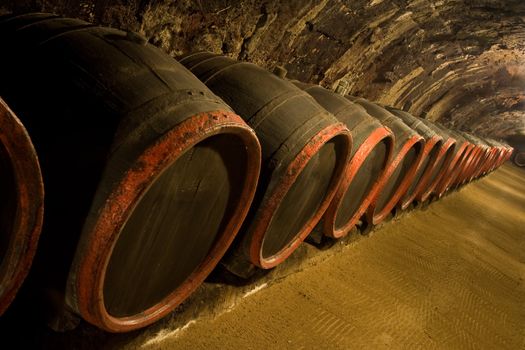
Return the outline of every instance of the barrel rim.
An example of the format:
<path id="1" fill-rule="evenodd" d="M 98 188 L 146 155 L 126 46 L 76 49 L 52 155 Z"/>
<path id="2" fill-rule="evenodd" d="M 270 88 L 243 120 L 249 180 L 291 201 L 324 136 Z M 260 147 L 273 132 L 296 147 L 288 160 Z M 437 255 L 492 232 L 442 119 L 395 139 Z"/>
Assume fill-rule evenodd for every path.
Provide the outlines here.
<path id="1" fill-rule="evenodd" d="M 486 174 L 489 170 L 494 162 L 495 154 L 493 148 L 490 146 L 488 146 L 488 150 L 487 151 L 488 155 L 486 160 L 482 167 L 481 171 L 478 173 L 478 177 L 480 177 Z"/>
<path id="2" fill-rule="evenodd" d="M 492 157 L 491 162 L 488 166 L 484 173 L 485 174 L 486 174 L 492 171 L 498 166 L 499 150 L 498 148 L 493 146 L 492 149 L 493 156 Z"/>
<path id="3" fill-rule="evenodd" d="M 404 143 L 401 149 L 389 165 L 381 181 L 381 183 L 376 190 L 373 198 L 365 216 L 369 224 L 376 225 L 382 222 L 387 216 L 407 190 L 415 174 L 417 167 L 421 161 L 423 154 L 423 145 L 424 139 L 420 135 L 416 134 L 409 137 Z M 399 186 L 383 208 L 381 208 L 380 212 L 376 212 L 376 204 L 382 189 L 387 183 L 393 173 L 397 168 L 410 150 L 419 144 L 420 148 L 415 160 L 407 172 Z"/>
<path id="4" fill-rule="evenodd" d="M 467 181 L 470 182 L 477 178 L 482 171 L 484 166 L 490 155 L 489 155 L 488 151 L 489 149 L 485 146 L 481 144 L 482 145 L 478 145 L 479 150 L 478 154 L 478 158 L 474 165 L 473 163 L 470 175 Z"/>
<path id="5" fill-rule="evenodd" d="M 196 114 L 173 127 L 159 138 L 157 142 L 146 147 L 137 160 L 141 167 L 131 168 L 115 186 L 113 194 L 99 211 L 100 218 L 93 228 L 84 233 L 87 237 L 86 242 L 76 252 L 77 260 L 70 273 L 66 299 L 68 304 L 78 312 L 89 322 L 111 332 L 126 332 L 147 326 L 168 314 L 187 298 L 205 279 L 217 264 L 233 241 L 247 213 L 256 190 L 261 164 L 261 148 L 254 132 L 241 118 L 232 112 L 222 110 Z M 242 139 L 246 145 L 247 159 L 245 182 L 239 197 L 239 202 L 228 223 L 222 232 L 218 234 L 216 241 L 204 260 L 184 282 L 163 299 L 151 307 L 134 316 L 117 317 L 110 315 L 106 309 L 103 292 L 106 271 L 114 248 L 124 224 L 132 213 L 134 203 L 151 182 L 155 181 L 158 175 L 175 161 L 187 150 L 209 137 L 224 133 L 233 134 Z"/>
<path id="6" fill-rule="evenodd" d="M 489 144 L 488 148 L 488 152 L 487 150 L 488 156 L 486 161 L 483 165 L 481 171 L 479 172 L 478 177 L 485 175 L 493 165 L 495 156 L 494 150 Z"/>
<path id="7" fill-rule="evenodd" d="M 462 175 L 462 177 L 457 180 L 456 183 L 458 185 L 464 184 L 471 181 L 473 177 L 476 170 L 476 168 L 480 161 L 482 156 L 482 148 L 480 145 L 474 144 L 474 147 L 471 155 L 471 159 L 470 163 L 466 166 Z"/>
<path id="8" fill-rule="evenodd" d="M 439 149 L 435 154 L 434 159 L 431 159 L 419 180 L 412 194 L 408 196 L 405 194 L 402 198 L 398 204 L 402 210 L 406 210 L 410 205 L 418 196 L 420 192 L 425 191 L 426 187 L 428 187 L 428 181 L 430 176 L 439 157 L 438 157 L 441 150 L 441 146 L 443 143 L 443 138 L 436 134 L 426 141 L 422 151 L 422 157 L 420 162 L 416 170 L 416 173 L 422 165 L 424 158 L 430 157 L 431 153 L 435 148 L 435 147 L 439 147 Z"/>
<path id="9" fill-rule="evenodd" d="M 381 178 L 392 158 L 394 145 L 394 137 L 392 132 L 387 126 L 380 126 L 371 133 L 359 147 L 350 161 L 340 185 L 338 188 L 334 197 L 323 217 L 323 232 L 326 236 L 334 238 L 341 238 L 347 235 L 354 226 L 356 225 L 363 213 L 367 208 L 375 187 Z M 360 168 L 369 155 L 378 144 L 386 140 L 388 143 L 388 147 L 385 162 L 381 172 L 358 208 L 348 222 L 340 227 L 335 226 L 337 214 L 348 189 Z"/>
<path id="10" fill-rule="evenodd" d="M 457 152 L 454 155 L 450 162 L 448 167 L 444 173 L 438 185 L 437 185 L 435 194 L 437 198 L 440 198 L 446 193 L 456 176 L 454 174 L 455 172 L 460 171 L 461 164 L 466 156 L 467 157 L 469 150 L 469 145 L 467 141 L 457 140 L 457 142 L 462 142 L 459 147 Z"/>
<path id="11" fill-rule="evenodd" d="M 454 147 L 457 141 L 453 138 L 450 137 L 443 143 L 440 152 L 440 157 L 445 157 L 443 164 L 436 177 L 426 190 L 419 193 L 416 199 L 421 202 L 426 202 L 434 192 L 436 188 L 442 179 L 442 178 L 447 171 L 449 167 L 450 163 L 454 157 L 453 147 Z"/>
<path id="12" fill-rule="evenodd" d="M 516 166 L 523 167 L 525 166 L 525 152 L 521 151 L 523 152 L 518 151 L 515 155 L 513 161 Z"/>
<path id="13" fill-rule="evenodd" d="M 343 123 L 340 122 L 330 125 L 320 131 L 310 139 L 289 164 L 283 176 L 279 179 L 279 183 L 272 192 L 267 195 L 260 207 L 264 209 L 259 212 L 252 224 L 249 244 L 248 249 L 248 256 L 251 263 L 263 269 L 269 269 L 278 265 L 288 258 L 308 235 L 321 218 L 332 199 L 342 178 L 344 171 L 348 164 L 348 159 L 350 155 L 352 142 L 351 133 Z M 310 160 L 328 141 L 342 135 L 347 142 L 344 154 L 337 167 L 336 172 L 325 197 L 321 203 L 318 210 L 295 236 L 289 244 L 274 255 L 267 257 L 263 257 L 262 252 L 263 244 L 265 235 L 274 215 L 285 196 L 292 187 L 296 179 Z"/>
<path id="14" fill-rule="evenodd" d="M 465 182 L 470 182 L 474 180 L 476 178 L 488 156 L 486 150 L 485 146 L 481 144 L 478 144 L 478 149 L 479 149 L 477 158 L 475 162 L 472 166 L 470 170 L 470 173 L 468 177 Z"/>
<path id="15" fill-rule="evenodd" d="M 30 136 L 20 120 L 1 97 L 0 100 L 0 141 L 10 157 L 14 175 L 16 179 L 18 200 L 17 207 L 17 213 L 14 219 L 13 234 L 4 257 L 0 260 L 0 284 L 5 285 L 4 291 L 0 296 L 0 315 L 4 313 L 13 300 L 29 271 L 35 254 L 43 224 L 44 204 L 44 184 L 37 154 L 32 142 Z"/>
<path id="16" fill-rule="evenodd" d="M 449 189 L 455 188 L 461 184 L 465 177 L 467 177 L 470 168 L 475 161 L 476 156 L 478 151 L 477 146 L 469 141 L 467 141 L 468 145 L 468 149 L 466 155 L 462 160 L 458 166 L 455 174 L 452 180 L 449 185 Z"/>

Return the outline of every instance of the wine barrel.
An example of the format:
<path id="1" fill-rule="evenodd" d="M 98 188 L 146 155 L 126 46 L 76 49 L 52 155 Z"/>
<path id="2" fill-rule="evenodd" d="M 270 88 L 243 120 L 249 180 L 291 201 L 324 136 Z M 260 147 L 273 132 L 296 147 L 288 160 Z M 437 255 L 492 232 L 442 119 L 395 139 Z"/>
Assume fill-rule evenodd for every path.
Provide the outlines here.
<path id="1" fill-rule="evenodd" d="M 260 146 L 253 130 L 220 99 L 186 69 L 137 34 L 92 25 L 83 21 L 44 14 L 28 14 L 3 18 L 0 22 L 0 35 L 6 55 L 0 56 L 0 93 L 17 113 L 29 131 L 40 159 L 46 191 L 46 216 L 34 274 L 36 283 L 48 284 L 65 295 L 67 305 L 89 322 L 110 332 L 127 331 L 145 326 L 166 315 L 189 296 L 211 272 L 233 240 L 247 213 L 255 192 L 260 166 Z"/>
<path id="2" fill-rule="evenodd" d="M 226 57 L 206 52 L 199 52 L 182 57 L 180 61 L 227 103 L 254 128 L 262 147 L 263 166 L 260 182 L 247 224 L 232 256 L 236 259 L 245 260 L 260 268 L 266 269 L 274 267 L 286 259 L 308 235 L 324 213 L 334 195 L 344 172 L 351 150 L 351 135 L 347 128 L 318 104 L 312 97 L 283 78 L 251 63 L 237 61 Z"/>
<path id="3" fill-rule="evenodd" d="M 484 170 L 483 175 L 486 175 L 495 169 L 497 165 L 497 162 L 499 154 L 499 149 L 490 142 L 492 140 L 488 139 L 487 141 L 491 148 L 491 152 L 492 154 L 490 163 L 488 164 Z"/>
<path id="4" fill-rule="evenodd" d="M 501 152 L 501 156 L 499 160 L 498 161 L 498 167 L 502 165 L 511 158 L 512 155 L 514 150 L 509 144 L 502 142 L 498 142 L 496 141 L 499 145 Z"/>
<path id="5" fill-rule="evenodd" d="M 338 94 L 325 89 L 318 85 L 313 85 L 293 82 L 298 86 L 311 95 L 322 106 L 348 127 L 352 134 L 353 142 L 353 148 L 350 160 L 342 181 L 336 193 L 321 222 L 324 234 L 330 237 L 337 238 L 345 236 L 358 222 L 368 207 L 373 194 L 391 160 L 394 143 L 394 137 L 390 129 L 384 126 L 376 119 L 370 116 L 363 107 Z"/>
<path id="6" fill-rule="evenodd" d="M 498 158 L 497 162 L 497 166 L 495 168 L 499 167 L 507 160 L 508 160 L 512 151 L 510 147 L 507 146 L 500 142 L 496 141 L 495 142 L 497 145 L 500 155 Z"/>
<path id="7" fill-rule="evenodd" d="M 437 124 L 426 119 L 420 118 L 421 121 L 431 129 L 442 137 L 444 141 L 438 154 L 437 159 L 426 189 L 418 193 L 416 199 L 420 202 L 424 202 L 430 199 L 441 178 L 444 176 L 454 156 L 454 149 L 456 142 L 454 138 L 450 136 L 446 129 Z"/>
<path id="8" fill-rule="evenodd" d="M 484 138 L 480 138 L 482 141 L 484 145 L 485 149 L 485 157 L 483 161 L 479 166 L 479 170 L 478 171 L 475 175 L 476 178 L 479 178 L 485 175 L 494 164 L 495 160 L 495 150 L 493 146 L 491 144 L 488 139 Z"/>
<path id="9" fill-rule="evenodd" d="M 408 126 L 399 118 L 380 106 L 364 99 L 347 96 L 352 101 L 364 107 L 369 114 L 377 119 L 384 125 L 390 128 L 395 136 L 395 144 L 392 160 L 387 169 L 381 185 L 377 187 L 374 197 L 369 206 L 366 219 L 369 224 L 376 225 L 383 221 L 389 214 L 409 188 L 416 173 L 417 168 L 422 158 L 423 142 L 423 138 Z"/>
<path id="10" fill-rule="evenodd" d="M 462 134 L 468 145 L 468 150 L 467 154 L 463 159 L 458 168 L 459 170 L 453 178 L 449 186 L 449 190 L 458 188 L 461 184 L 464 179 L 468 177 L 470 170 L 471 166 L 475 163 L 479 150 L 476 144 L 471 141 Z"/>
<path id="11" fill-rule="evenodd" d="M 481 177 L 485 175 L 494 162 L 494 149 L 490 144 L 485 138 L 480 138 L 482 141 L 484 150 L 484 154 L 483 159 L 480 160 L 477 171 L 473 174 L 473 179 L 476 179 Z"/>
<path id="12" fill-rule="evenodd" d="M 512 148 L 509 146 L 495 140 L 491 139 L 487 140 L 491 143 L 495 150 L 496 155 L 494 164 L 489 171 L 493 171 L 500 166 L 507 160 L 509 159 L 511 154 L 512 154 Z"/>
<path id="13" fill-rule="evenodd" d="M 490 149 L 490 157 L 488 161 L 485 165 L 480 176 L 484 176 L 492 171 L 496 166 L 499 155 L 499 150 L 497 146 L 493 141 L 493 140 L 489 138 L 485 138 L 484 140 L 489 147 Z"/>
<path id="14" fill-rule="evenodd" d="M 474 159 L 469 168 L 466 169 L 465 176 L 459 181 L 457 181 L 459 185 L 465 184 L 472 181 L 478 171 L 481 164 L 485 159 L 487 154 L 486 151 L 486 147 L 481 139 L 480 139 L 474 135 L 464 132 L 461 134 L 475 146 L 474 155 L 473 154 Z"/>
<path id="15" fill-rule="evenodd" d="M 456 140 L 456 142 L 453 150 L 454 154 L 450 162 L 448 167 L 442 176 L 439 182 L 434 191 L 434 193 L 437 198 L 441 198 L 445 193 L 448 189 L 453 181 L 461 170 L 461 165 L 468 154 L 470 150 L 470 146 L 468 142 L 458 133 L 453 130 L 448 129 L 447 133 Z"/>
<path id="16" fill-rule="evenodd" d="M 467 157 L 461 164 L 461 170 L 454 179 L 451 183 L 450 188 L 457 188 L 463 184 L 469 178 L 472 168 L 476 163 L 478 159 L 480 150 L 478 145 L 476 141 L 468 134 L 464 132 L 455 130 L 468 142 L 470 149 Z"/>
<path id="17" fill-rule="evenodd" d="M 487 174 L 491 172 L 496 168 L 498 167 L 498 162 L 501 156 L 501 151 L 499 146 L 494 139 L 487 138 L 486 141 L 490 146 L 492 150 L 493 155 L 492 157 L 492 161 L 490 165 L 489 164 L 486 170 L 485 169 L 485 174 Z"/>
<path id="18" fill-rule="evenodd" d="M 485 167 L 489 162 L 492 155 L 491 148 L 485 140 L 476 136 L 477 135 L 468 134 L 471 138 L 476 144 L 479 149 L 479 154 L 476 163 L 471 167 L 469 177 L 464 182 L 470 182 L 479 177 L 482 173 Z"/>
<path id="19" fill-rule="evenodd" d="M 11 303 L 29 271 L 36 249 L 42 225 L 44 196 L 42 178 L 37 155 L 30 138 L 24 126 L 7 104 L 0 97 L 0 195 L 2 199 L 0 203 L 0 314 L 1 316 Z"/>
<path id="20" fill-rule="evenodd" d="M 507 143 L 505 143 L 505 154 L 503 162 L 510 160 L 514 152 L 514 148 L 510 145 Z"/>
<path id="21" fill-rule="evenodd" d="M 456 180 L 456 187 L 461 186 L 473 180 L 474 176 L 478 170 L 481 161 L 483 161 L 485 157 L 485 147 L 482 140 L 478 138 L 474 135 L 464 132 L 462 134 L 470 143 L 474 145 L 474 149 L 472 153 L 472 160 L 470 164 L 466 168 L 462 177 Z"/>
<path id="22" fill-rule="evenodd" d="M 443 137 L 436 133 L 418 118 L 404 111 L 390 107 L 385 107 L 392 113 L 401 119 L 406 124 L 418 133 L 424 140 L 424 146 L 422 152 L 422 158 L 416 170 L 416 173 L 407 191 L 397 205 L 403 210 L 409 207 L 419 194 L 419 193 L 427 191 L 436 165 L 443 145 Z"/>
<path id="23" fill-rule="evenodd" d="M 525 152 L 516 149 L 511 155 L 509 159 L 511 159 L 514 164 L 515 165 L 521 167 L 525 167 Z"/>
<path id="24" fill-rule="evenodd" d="M 481 166 L 479 173 L 477 175 L 478 178 L 482 177 L 487 174 L 490 168 L 494 165 L 495 161 L 496 153 L 495 155 L 495 150 L 485 138 L 484 141 L 487 146 L 487 154 L 488 154 L 485 161 Z"/>
<path id="25" fill-rule="evenodd" d="M 476 137 L 480 144 L 480 154 L 477 162 L 473 168 L 469 178 L 467 181 L 469 182 L 474 180 L 482 176 L 484 169 L 490 161 L 492 155 L 491 151 L 491 147 L 482 139 Z"/>
<path id="26" fill-rule="evenodd" d="M 519 151 L 515 153 L 513 157 L 513 162 L 516 166 L 521 167 L 525 167 L 525 152 L 519 152 Z"/>

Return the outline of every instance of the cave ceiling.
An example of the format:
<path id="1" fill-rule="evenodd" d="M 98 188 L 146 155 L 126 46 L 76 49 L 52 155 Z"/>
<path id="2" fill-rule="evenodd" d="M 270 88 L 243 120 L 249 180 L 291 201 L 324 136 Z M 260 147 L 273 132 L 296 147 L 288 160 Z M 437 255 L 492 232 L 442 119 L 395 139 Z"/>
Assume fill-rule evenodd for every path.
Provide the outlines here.
<path id="1" fill-rule="evenodd" d="M 351 94 L 401 108 L 419 116 L 438 121 L 447 126 L 491 137 L 502 138 L 525 128 L 525 0 L 483 0 L 403 1 L 399 0 L 241 1 L 212 0 L 174 1 L 132 0 L 44 0 L 40 1 L 0 0 L 0 13 L 35 11 L 53 12 L 142 33 L 153 43 L 176 57 L 197 50 L 209 50 L 270 68 L 276 65 L 285 66 L 290 78 L 332 87 L 341 79 L 348 80 Z"/>

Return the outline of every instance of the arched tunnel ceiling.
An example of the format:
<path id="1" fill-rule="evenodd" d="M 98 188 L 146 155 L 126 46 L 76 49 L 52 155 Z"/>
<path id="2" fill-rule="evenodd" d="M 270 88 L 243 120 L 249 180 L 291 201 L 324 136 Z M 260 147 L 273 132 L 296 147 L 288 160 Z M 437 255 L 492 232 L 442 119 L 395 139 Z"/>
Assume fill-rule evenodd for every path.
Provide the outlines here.
<path id="1" fill-rule="evenodd" d="M 287 67 L 289 77 L 330 87 L 344 77 L 350 84 L 350 93 L 405 109 L 416 115 L 439 121 L 446 125 L 485 136 L 504 137 L 525 126 L 525 1 L 521 0 L 348 0 L 242 1 L 208 0 L 165 1 L 159 0 L 0 0 L 0 12 L 48 11 L 141 32 L 152 42 L 175 56 L 198 50 L 209 50 L 256 63 L 269 68 L 276 65 Z"/>

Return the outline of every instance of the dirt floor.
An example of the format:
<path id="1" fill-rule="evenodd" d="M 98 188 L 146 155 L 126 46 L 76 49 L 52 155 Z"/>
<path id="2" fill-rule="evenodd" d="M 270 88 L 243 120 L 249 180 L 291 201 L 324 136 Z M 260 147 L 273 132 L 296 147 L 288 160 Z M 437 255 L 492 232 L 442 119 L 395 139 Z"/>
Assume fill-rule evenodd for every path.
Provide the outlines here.
<path id="1" fill-rule="evenodd" d="M 471 184 L 422 210 L 414 210 L 382 226 L 367 237 L 345 246 L 338 254 L 325 253 L 318 262 L 270 285 L 253 286 L 235 306 L 213 317 L 205 317 L 181 326 L 146 332 L 123 343 L 127 348 L 160 349 L 346 349 L 354 348 L 393 349 L 525 349 L 525 170 L 507 165 L 485 178 Z"/>
<path id="2" fill-rule="evenodd" d="M 305 243 L 281 266 L 246 283 L 233 279 L 219 269 L 177 310 L 162 320 L 145 329 L 124 334 L 108 334 L 82 321 L 74 331 L 59 333 L 49 330 L 41 320 L 42 313 L 30 306 L 29 297 L 20 296 L 0 320 L 0 338 L 13 349 L 206 349 L 433 349 L 525 349 L 525 170 L 507 164 L 497 171 L 425 207 L 402 213 L 365 236 L 356 232 L 322 250 Z"/>

